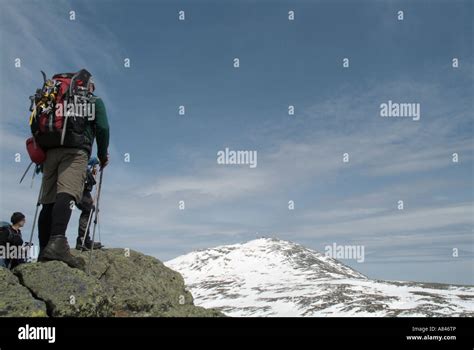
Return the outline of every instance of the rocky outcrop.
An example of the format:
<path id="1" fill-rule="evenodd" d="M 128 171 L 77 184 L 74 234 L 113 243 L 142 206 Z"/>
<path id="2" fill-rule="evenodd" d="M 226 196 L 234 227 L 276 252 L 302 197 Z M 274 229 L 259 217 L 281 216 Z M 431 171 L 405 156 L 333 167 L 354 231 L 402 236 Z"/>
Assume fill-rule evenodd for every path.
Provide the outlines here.
<path id="1" fill-rule="evenodd" d="M 207 317 L 223 316 L 219 311 L 195 306 L 190 292 L 186 290 L 182 276 L 177 272 L 170 269 L 154 258 L 134 251 L 121 249 L 95 250 L 89 274 L 83 271 L 71 268 L 61 262 L 32 263 L 19 265 L 11 272 L 4 268 L 0 269 L 0 316 L 26 316 L 77 317 Z M 72 250 L 73 254 L 81 256 L 88 262 L 90 254 Z"/>
<path id="2" fill-rule="evenodd" d="M 89 317 L 112 316 L 112 304 L 98 281 L 81 270 L 69 268 L 66 264 L 58 261 L 51 261 L 53 262 L 41 263 L 23 264 L 14 269 L 14 274 L 19 277 L 19 282 L 30 290 L 33 297 L 44 302 L 49 316 L 58 317 L 66 316 L 73 317 Z"/>
<path id="3" fill-rule="evenodd" d="M 16 277 L 7 269 L 0 267 L 0 317 L 10 316 L 11 317 L 47 317 L 46 306 L 42 301 L 35 299 L 27 288 L 21 285 L 17 277 Z"/>
<path id="4" fill-rule="evenodd" d="M 109 249 L 94 252 L 93 264 L 90 273 L 101 285 L 113 304 L 113 312 L 117 316 L 220 316 L 219 312 L 194 306 L 192 294 L 186 289 L 183 277 L 177 272 L 167 267 L 157 259 L 131 250 L 121 249 Z M 76 251 L 75 255 L 86 255 L 86 262 L 88 262 L 88 253 L 80 253 Z"/>

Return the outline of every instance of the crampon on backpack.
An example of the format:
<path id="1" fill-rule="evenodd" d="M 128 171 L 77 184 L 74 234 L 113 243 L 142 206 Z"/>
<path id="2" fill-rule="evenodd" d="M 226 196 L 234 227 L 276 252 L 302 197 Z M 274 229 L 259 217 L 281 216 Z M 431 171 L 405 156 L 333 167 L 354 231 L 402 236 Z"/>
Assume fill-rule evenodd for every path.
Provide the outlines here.
<path id="1" fill-rule="evenodd" d="M 54 75 L 51 79 L 47 79 L 45 73 L 41 71 L 44 83 L 41 89 L 37 89 L 35 94 L 30 97 L 31 103 L 30 108 L 31 114 L 29 120 L 32 136 L 26 141 L 27 150 L 33 163 L 40 164 L 46 159 L 45 151 L 51 148 L 64 147 L 81 147 L 86 141 L 85 130 L 87 124 L 91 117 L 87 112 L 91 110 L 87 106 L 95 102 L 90 87 L 92 83 L 91 75 L 87 70 L 83 69 L 76 73 L 63 73 Z"/>

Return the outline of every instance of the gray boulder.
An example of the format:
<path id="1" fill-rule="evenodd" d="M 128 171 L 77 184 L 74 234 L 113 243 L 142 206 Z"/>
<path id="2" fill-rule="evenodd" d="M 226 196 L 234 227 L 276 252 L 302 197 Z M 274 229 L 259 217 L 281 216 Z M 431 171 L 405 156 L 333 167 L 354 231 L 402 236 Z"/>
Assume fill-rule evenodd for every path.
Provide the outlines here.
<path id="1" fill-rule="evenodd" d="M 225 316 L 218 311 L 195 306 L 190 292 L 186 289 L 183 278 L 179 273 L 170 269 L 158 260 L 135 251 L 120 249 L 108 249 L 93 252 L 94 257 L 89 274 L 79 269 L 73 269 L 58 261 L 22 264 L 14 269 L 13 273 L 6 269 L 0 269 L 0 316 L 40 316 L 63 317 L 210 317 Z M 89 253 L 72 250 L 73 255 L 83 257 L 89 264 Z"/>
<path id="2" fill-rule="evenodd" d="M 14 274 L 17 275 L 22 285 L 26 286 L 36 298 L 45 302 L 49 315 L 55 317 L 93 317 L 108 316 L 112 315 L 110 300 L 104 292 L 101 285 L 98 281 L 81 270 L 69 268 L 66 264 L 58 261 L 50 261 L 52 262 L 41 263 L 23 264 L 14 269 Z"/>
<path id="3" fill-rule="evenodd" d="M 21 285 L 17 277 L 8 269 L 0 267 L 0 317 L 46 317 L 47 315 L 45 303 L 34 298 L 29 290 L 25 287 Z"/>
<path id="4" fill-rule="evenodd" d="M 223 316 L 217 311 L 194 306 L 192 294 L 185 288 L 183 277 L 177 272 L 167 267 L 160 261 L 153 257 L 142 254 L 132 250 L 119 249 L 95 250 L 90 274 L 97 279 L 112 302 L 114 315 L 119 316 L 129 316 L 188 317 Z M 84 253 L 73 251 L 74 255 L 83 257 L 89 263 L 89 252 Z"/>

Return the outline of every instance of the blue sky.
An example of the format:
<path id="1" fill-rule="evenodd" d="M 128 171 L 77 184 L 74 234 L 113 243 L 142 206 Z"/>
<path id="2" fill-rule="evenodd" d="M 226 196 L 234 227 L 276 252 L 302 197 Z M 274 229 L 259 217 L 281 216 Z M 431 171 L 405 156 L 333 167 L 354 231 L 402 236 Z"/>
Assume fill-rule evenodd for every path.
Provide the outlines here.
<path id="1" fill-rule="evenodd" d="M 291 240 L 320 251 L 330 244 L 365 246 L 365 262 L 343 261 L 373 278 L 474 284 L 473 191 L 473 83 L 472 4 L 468 1 L 278 1 L 63 1 L 1 1 L 1 141 L 0 216 L 7 219 L 13 211 L 22 210 L 31 218 L 24 232 L 30 230 L 39 183 L 18 185 L 18 180 L 28 163 L 23 141 L 28 135 L 28 97 L 41 83 L 40 69 L 51 74 L 87 68 L 94 75 L 98 93 L 105 101 L 111 125 L 111 165 L 106 169 L 102 207 L 101 239 L 106 245 L 133 248 L 166 260 L 195 249 L 245 241 L 262 236 Z M 380 118 L 379 105 L 388 101 L 421 103 L 421 120 Z M 215 153 L 226 148 L 258 151 L 258 167 L 217 165 Z M 78 213 L 74 214 L 67 236 L 74 240 Z M 178 10 L 186 11 L 186 21 L 177 21 Z M 287 115 L 288 104 L 296 107 L 295 117 Z M 451 68 L 452 57 L 459 58 L 460 68 Z M 295 10 L 295 21 L 287 21 L 288 10 Z M 350 58 L 350 68 L 342 68 L 342 58 Z M 342 163 L 342 153 L 350 153 L 350 163 Z M 404 200 L 405 210 L 397 211 L 397 200 Z M 399 9 L 405 12 L 404 22 L 396 20 Z M 14 58 L 21 58 L 22 68 L 14 68 Z M 178 105 L 185 105 L 186 115 L 178 115 Z M 240 69 L 233 68 L 233 58 L 240 58 Z M 24 156 L 20 164 L 14 161 L 15 152 Z M 451 155 L 458 152 L 460 161 L 452 164 Z M 124 58 L 131 58 L 131 68 L 123 67 Z M 178 201 L 185 200 L 186 210 L 178 210 Z M 288 200 L 295 201 L 295 211 L 288 210 Z M 76 21 L 69 21 L 70 10 L 76 11 Z M 132 155 L 130 164 L 123 161 L 124 153 Z M 452 257 L 453 248 L 459 249 L 459 257 Z"/>

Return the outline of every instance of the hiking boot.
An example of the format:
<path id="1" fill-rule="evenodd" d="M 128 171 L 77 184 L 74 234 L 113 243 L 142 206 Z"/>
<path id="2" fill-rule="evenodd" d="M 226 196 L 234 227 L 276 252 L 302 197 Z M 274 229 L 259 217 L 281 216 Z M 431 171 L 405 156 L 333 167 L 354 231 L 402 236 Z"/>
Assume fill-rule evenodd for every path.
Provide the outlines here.
<path id="1" fill-rule="evenodd" d="M 71 255 L 69 245 L 66 237 L 61 235 L 51 237 L 47 245 L 42 252 L 37 261 L 43 262 L 55 260 L 61 261 L 65 263 L 69 266 L 73 268 L 84 269 L 85 265 L 84 259 Z"/>
<path id="2" fill-rule="evenodd" d="M 82 238 L 78 237 L 76 243 L 76 248 L 77 250 L 86 251 L 90 250 L 92 246 L 92 241 L 90 240 L 86 240 L 84 243 L 84 245 L 82 245 Z M 93 249 L 93 250 L 97 250 L 103 248 L 104 246 L 99 242 L 94 242 Z"/>

